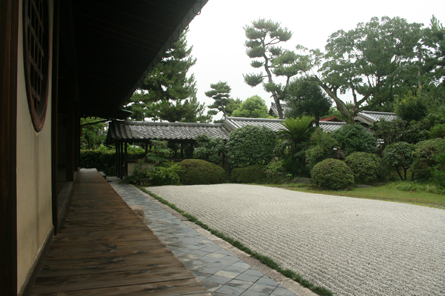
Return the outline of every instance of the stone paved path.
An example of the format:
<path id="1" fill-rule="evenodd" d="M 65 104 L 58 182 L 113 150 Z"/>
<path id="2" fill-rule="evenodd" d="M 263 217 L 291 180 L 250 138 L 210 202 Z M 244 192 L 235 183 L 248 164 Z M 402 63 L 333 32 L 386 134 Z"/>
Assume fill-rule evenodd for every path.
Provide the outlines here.
<path id="1" fill-rule="evenodd" d="M 445 295 L 445 210 L 407 204 L 327 195 L 305 193 L 261 186 L 234 184 L 150 187 L 149 190 L 175 204 L 181 209 L 193 215 L 212 228 L 240 241 L 252 250 L 272 258 L 284 268 L 292 269 L 317 285 L 324 286 L 338 295 Z"/>
<path id="2" fill-rule="evenodd" d="M 206 231 L 199 228 L 195 224 L 181 219 L 173 215 L 157 202 L 151 199 L 134 187 L 129 185 L 119 184 L 120 179 L 112 177 L 106 177 L 117 192 L 130 206 L 135 205 L 142 206 L 144 210 L 147 224 L 158 237 L 201 282 L 209 290 L 213 296 L 227 295 L 236 296 L 316 296 L 310 290 L 303 288 L 296 283 L 260 264 L 254 267 L 256 260 L 232 247 L 226 242 L 216 238 Z M 236 253 L 240 253 L 238 257 L 226 250 Z M 279 280 L 272 280 L 267 274 Z M 239 258 L 245 256 L 244 260 Z"/>

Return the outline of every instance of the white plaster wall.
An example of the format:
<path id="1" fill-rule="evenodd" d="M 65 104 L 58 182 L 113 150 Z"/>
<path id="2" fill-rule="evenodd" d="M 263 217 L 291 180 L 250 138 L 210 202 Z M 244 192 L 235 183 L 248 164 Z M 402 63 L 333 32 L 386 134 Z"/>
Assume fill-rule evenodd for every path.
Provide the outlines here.
<path id="1" fill-rule="evenodd" d="M 22 0 L 20 0 L 18 53 L 17 132 L 17 256 L 18 292 L 23 285 L 45 241 L 52 231 L 51 172 L 51 77 L 49 81 L 49 101 L 44 128 L 38 133 L 34 130 L 28 106 L 24 75 L 23 47 Z M 52 20 L 53 10 L 53 2 L 50 0 L 50 19 Z M 52 21 L 49 26 L 52 28 Z"/>

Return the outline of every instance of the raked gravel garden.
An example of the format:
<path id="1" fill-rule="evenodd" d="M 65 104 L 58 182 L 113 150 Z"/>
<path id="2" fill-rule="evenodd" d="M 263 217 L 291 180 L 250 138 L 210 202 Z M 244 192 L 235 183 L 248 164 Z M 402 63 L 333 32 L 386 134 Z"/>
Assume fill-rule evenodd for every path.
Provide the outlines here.
<path id="1" fill-rule="evenodd" d="M 216 185 L 166 186 L 146 188 L 151 192 L 165 199 L 209 226 L 240 242 L 253 251 L 271 258 L 284 269 L 291 269 L 316 285 L 329 289 L 337 295 L 445 295 L 445 210 L 441 209 L 402 203 L 299 192 L 265 186 L 236 184 L 218 184 Z"/>

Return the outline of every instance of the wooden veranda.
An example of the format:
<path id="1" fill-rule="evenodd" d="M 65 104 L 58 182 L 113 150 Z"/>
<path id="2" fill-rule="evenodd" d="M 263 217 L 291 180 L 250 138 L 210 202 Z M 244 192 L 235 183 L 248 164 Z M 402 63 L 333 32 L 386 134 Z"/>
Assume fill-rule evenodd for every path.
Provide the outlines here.
<path id="1" fill-rule="evenodd" d="M 33 289 L 31 295 L 143 295 L 149 294 L 156 295 L 211 295 L 193 275 L 153 233 L 131 209 L 99 173 L 95 170 L 88 170 L 82 169 L 78 173 L 65 221 L 51 244 L 49 253 L 46 257 Z"/>

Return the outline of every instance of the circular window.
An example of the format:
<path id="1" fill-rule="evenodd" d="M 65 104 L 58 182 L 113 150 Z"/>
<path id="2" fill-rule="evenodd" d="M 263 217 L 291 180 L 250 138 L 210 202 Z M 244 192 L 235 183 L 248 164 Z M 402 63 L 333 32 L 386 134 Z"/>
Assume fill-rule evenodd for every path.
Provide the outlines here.
<path id="1" fill-rule="evenodd" d="M 49 9 L 47 0 L 24 0 L 23 4 L 24 46 L 25 77 L 27 93 L 29 108 L 35 131 L 40 131 L 43 127 L 45 119 L 48 101 L 49 48 Z"/>

